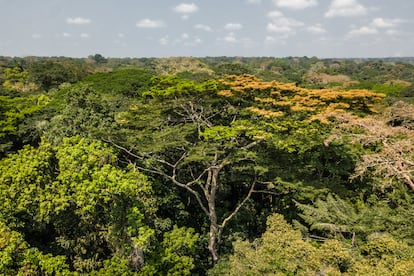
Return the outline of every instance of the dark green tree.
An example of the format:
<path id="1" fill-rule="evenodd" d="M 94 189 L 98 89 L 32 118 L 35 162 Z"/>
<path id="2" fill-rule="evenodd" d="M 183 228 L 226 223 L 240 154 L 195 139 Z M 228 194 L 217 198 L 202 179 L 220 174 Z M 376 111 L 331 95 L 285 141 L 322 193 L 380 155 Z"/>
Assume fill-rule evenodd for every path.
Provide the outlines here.
<path id="1" fill-rule="evenodd" d="M 96 64 L 102 64 L 107 63 L 107 59 L 100 54 L 94 54 L 96 55 L 92 55 L 88 57 L 94 60 Z"/>
<path id="2" fill-rule="evenodd" d="M 114 115 L 115 113 L 115 107 L 106 99 L 104 94 L 99 93 L 94 90 L 91 85 L 81 83 L 73 85 L 68 84 L 62 87 L 54 94 L 54 98 L 51 104 L 54 109 L 52 117 L 49 122 L 45 121 L 45 126 L 44 135 L 46 139 L 54 144 L 59 144 L 63 138 L 78 135 L 84 137 L 95 138 L 99 138 L 116 128 Z"/>
<path id="3" fill-rule="evenodd" d="M 27 69 L 29 75 L 29 79 L 35 83 L 40 86 L 41 89 L 48 90 L 52 88 L 56 87 L 60 84 L 66 82 L 73 83 L 78 81 L 86 75 L 86 70 L 83 68 L 72 63 L 67 63 L 48 60 L 43 60 L 41 61 L 32 63 Z"/>
<path id="4" fill-rule="evenodd" d="M 83 79 L 82 78 L 82 82 L 90 84 L 92 88 L 101 94 L 111 97 L 111 101 L 117 102 L 118 101 L 125 101 L 125 99 L 120 96 L 131 97 L 141 97 L 142 92 L 146 91 L 150 89 L 151 79 L 153 75 L 141 69 L 127 67 L 118 69 L 112 72 L 100 73 L 91 74 Z"/>
<path id="5" fill-rule="evenodd" d="M 37 114 L 49 104 L 50 98 L 45 95 L 31 95 L 29 96 L 19 96 L 15 97 L 7 96 L 0 96 L 0 157 L 9 152 L 12 152 L 22 147 L 22 143 L 37 141 L 39 133 L 36 129 L 36 125 L 34 125 L 30 134 L 24 131 L 24 124 L 36 117 Z M 33 135 L 32 139 L 27 139 L 29 135 Z M 38 122 L 35 118 L 34 122 Z"/>

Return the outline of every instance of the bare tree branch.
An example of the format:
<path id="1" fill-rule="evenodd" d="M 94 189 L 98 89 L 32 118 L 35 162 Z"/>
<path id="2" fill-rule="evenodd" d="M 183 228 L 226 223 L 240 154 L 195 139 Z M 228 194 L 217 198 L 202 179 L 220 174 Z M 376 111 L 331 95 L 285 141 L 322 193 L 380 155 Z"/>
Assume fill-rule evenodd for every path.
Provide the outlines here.
<path id="1" fill-rule="evenodd" d="M 353 143 L 358 143 L 365 147 L 372 147 L 377 150 L 373 153 L 366 153 L 362 155 L 361 159 L 357 164 L 353 175 L 350 179 L 360 178 L 370 173 L 383 179 L 376 186 L 382 189 L 393 185 L 393 180 L 398 179 L 403 182 L 412 190 L 414 190 L 414 130 L 412 122 L 414 122 L 414 106 L 403 103 L 397 103 L 380 115 L 361 118 L 349 115 L 341 115 L 338 119 L 339 124 L 337 130 L 333 132 L 330 138 L 326 141 L 325 145 L 329 145 L 332 140 L 347 140 Z M 398 124 L 394 122 L 398 119 Z"/>
<path id="2" fill-rule="evenodd" d="M 258 140 L 254 141 L 243 147 L 242 148 L 243 150 L 247 150 L 252 148 L 253 147 L 261 143 L 262 142 L 264 141 L 262 140 Z"/>
<path id="3" fill-rule="evenodd" d="M 249 199 L 250 199 L 253 192 L 258 192 L 253 189 L 258 181 L 254 180 L 247 194 L 240 203 L 238 203 L 230 214 L 221 219 L 218 218 L 216 208 L 217 193 L 219 186 L 219 176 L 222 169 L 231 163 L 234 158 L 239 162 L 247 160 L 252 161 L 250 158 L 239 156 L 232 151 L 226 153 L 222 153 L 223 149 L 212 146 L 211 150 L 214 152 L 214 157 L 203 162 L 205 169 L 196 176 L 191 168 L 189 169 L 191 178 L 185 181 L 178 180 L 180 174 L 179 171 L 188 156 L 188 152 L 182 148 L 182 154 L 177 160 L 173 162 L 165 160 L 153 154 L 138 154 L 133 151 L 111 141 L 106 141 L 124 152 L 129 156 L 141 161 L 152 160 L 161 166 L 153 166 L 149 168 L 144 165 L 138 165 L 134 162 L 134 168 L 142 171 L 160 176 L 170 181 L 175 185 L 184 189 L 195 197 L 198 204 L 208 218 L 210 223 L 209 239 L 208 248 L 211 254 L 214 263 L 218 260 L 219 254 L 219 247 L 223 231 L 228 222 L 234 218 Z M 187 116 L 193 122 L 197 124 L 200 132 L 201 127 L 212 127 L 211 123 L 204 113 L 203 109 L 195 106 L 191 103 L 181 106 L 184 112 L 183 116 Z M 239 150 L 249 150 L 263 141 L 258 139 L 244 146 L 238 146 Z M 237 144 L 238 135 L 230 139 L 230 143 Z M 196 189 L 196 187 L 202 190 L 199 193 Z M 204 182 L 201 180 L 205 178 Z"/>
<path id="4" fill-rule="evenodd" d="M 251 187 L 249 190 L 249 191 L 245 197 L 237 206 L 232 213 L 225 218 L 222 222 L 220 226 L 220 229 L 223 229 L 228 222 L 229 221 L 234 218 L 234 216 L 238 213 L 240 209 L 250 198 L 252 193 L 255 192 L 254 189 L 256 183 L 256 179 L 251 186 Z"/>

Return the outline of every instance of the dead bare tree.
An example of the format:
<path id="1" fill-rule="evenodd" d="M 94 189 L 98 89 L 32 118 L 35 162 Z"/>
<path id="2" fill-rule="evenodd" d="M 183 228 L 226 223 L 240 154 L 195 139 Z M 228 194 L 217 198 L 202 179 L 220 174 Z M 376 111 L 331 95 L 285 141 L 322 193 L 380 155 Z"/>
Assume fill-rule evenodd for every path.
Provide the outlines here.
<path id="1" fill-rule="evenodd" d="M 334 140 L 347 140 L 352 143 L 358 143 L 365 148 L 374 148 L 370 152 L 363 154 L 360 161 L 357 164 L 353 178 L 362 177 L 368 173 L 371 173 L 381 179 L 377 184 L 377 188 L 384 189 L 392 186 L 395 180 L 401 180 L 412 190 L 414 190 L 414 130 L 411 123 L 414 122 L 414 106 L 407 104 L 398 102 L 383 112 L 381 115 L 369 116 L 361 118 L 344 113 L 334 115 L 338 124 L 338 128 L 333 132 L 331 136 L 326 142 L 328 144 Z"/>

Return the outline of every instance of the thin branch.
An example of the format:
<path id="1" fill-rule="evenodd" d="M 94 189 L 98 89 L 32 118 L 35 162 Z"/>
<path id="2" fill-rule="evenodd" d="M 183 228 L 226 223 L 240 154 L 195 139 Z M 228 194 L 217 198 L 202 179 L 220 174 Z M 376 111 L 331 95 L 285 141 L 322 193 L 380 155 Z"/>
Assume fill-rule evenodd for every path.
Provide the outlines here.
<path id="1" fill-rule="evenodd" d="M 139 170 L 144 171 L 150 173 L 156 174 L 172 181 L 176 185 L 187 190 L 189 192 L 194 195 L 201 208 L 208 217 L 209 215 L 208 209 L 204 205 L 198 192 L 191 188 L 190 186 L 201 179 L 205 173 L 206 170 L 201 173 L 198 178 L 190 182 L 186 183 L 182 183 L 176 179 L 176 169 L 178 165 L 185 157 L 187 153 L 184 153 L 178 160 L 175 164 L 172 164 L 163 160 L 157 159 L 149 155 L 148 158 L 151 158 L 156 161 L 161 163 L 166 164 L 173 168 L 173 174 L 169 175 L 162 171 L 161 170 L 149 169 L 142 166 L 134 166 L 134 168 L 138 168 Z M 122 150 L 131 156 L 140 160 L 142 160 L 146 157 L 140 156 L 121 146 L 111 141 L 105 141 L 110 143 L 116 147 Z"/>
<path id="2" fill-rule="evenodd" d="M 194 195 L 196 199 L 204 213 L 208 216 L 210 215 L 208 209 L 207 209 L 202 201 L 199 193 L 191 188 L 191 187 L 186 184 L 179 182 L 174 179 L 168 178 L 172 180 L 174 184 L 185 189 L 189 192 Z"/>
<path id="3" fill-rule="evenodd" d="M 191 181 L 186 183 L 185 185 L 188 186 L 190 186 L 196 183 L 201 180 L 201 179 L 209 169 L 205 169 L 198 177 Z"/>
<path id="4" fill-rule="evenodd" d="M 251 192 L 256 193 L 268 194 L 272 195 L 279 196 L 282 194 L 266 190 L 255 190 Z"/>
<path id="5" fill-rule="evenodd" d="M 130 150 L 129 150 L 122 146 L 113 142 L 114 141 L 103 139 L 103 141 L 111 144 L 117 148 L 125 152 L 129 155 L 140 160 L 142 160 L 145 158 L 142 156 L 140 156 L 134 153 Z"/>
<path id="6" fill-rule="evenodd" d="M 187 152 L 184 151 L 184 152 L 180 158 L 176 161 L 174 165 L 171 165 L 175 168 L 178 167 L 179 163 L 184 159 L 185 159 L 186 156 L 187 158 Z"/>
<path id="7" fill-rule="evenodd" d="M 256 180 L 255 180 L 250 188 L 248 193 L 241 203 L 237 206 L 231 214 L 224 219 L 220 226 L 220 231 L 225 227 L 226 223 L 232 219 L 238 212 L 240 209 L 247 201 L 251 196 L 251 195 L 254 191 L 254 187 L 256 183 Z"/>
<path id="8" fill-rule="evenodd" d="M 208 217 L 209 213 L 207 209 L 204 205 L 198 192 L 191 188 L 189 184 L 193 182 L 194 181 L 184 184 L 179 181 L 174 177 L 177 175 L 173 174 L 172 176 L 167 174 L 160 170 L 154 170 L 145 168 L 141 166 L 137 166 L 138 169 L 144 171 L 162 176 L 170 180 L 176 185 L 187 190 L 189 192 L 194 195 L 201 208 Z M 198 177 L 201 178 L 203 173 Z"/>
<path id="9" fill-rule="evenodd" d="M 243 147 L 240 149 L 247 150 L 259 144 L 265 140 L 257 140 L 255 141 L 254 141 Z"/>

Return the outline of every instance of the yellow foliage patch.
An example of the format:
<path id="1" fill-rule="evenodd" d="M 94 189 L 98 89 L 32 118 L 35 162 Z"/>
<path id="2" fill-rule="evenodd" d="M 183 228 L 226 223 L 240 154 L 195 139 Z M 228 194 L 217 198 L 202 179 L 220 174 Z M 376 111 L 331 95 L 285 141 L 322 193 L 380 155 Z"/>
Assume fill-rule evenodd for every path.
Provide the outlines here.
<path id="1" fill-rule="evenodd" d="M 298 87 L 293 83 L 283 83 L 275 81 L 266 82 L 252 75 L 227 76 L 225 80 L 219 81 L 227 88 L 219 92 L 219 95 L 230 97 L 254 96 L 254 99 L 258 106 L 251 107 L 247 108 L 252 112 L 268 118 L 280 117 L 286 114 L 277 109 L 283 108 L 285 112 L 287 107 L 291 112 L 302 112 L 309 113 L 310 118 L 318 118 L 322 121 L 327 121 L 321 119 L 319 115 L 328 113 L 334 110 L 344 110 L 353 111 L 360 110 L 367 112 L 375 113 L 374 104 L 380 102 L 386 95 L 363 89 L 345 91 L 330 89 L 310 89 Z"/>
<path id="2" fill-rule="evenodd" d="M 275 112 L 268 110 L 258 108 L 254 107 L 248 107 L 247 109 L 252 112 L 262 116 L 266 118 L 271 118 L 280 117 L 284 115 L 284 113 L 280 111 Z"/>
<path id="3" fill-rule="evenodd" d="M 227 97 L 231 97 L 235 95 L 229 90 L 222 90 L 218 92 L 218 95 Z"/>

